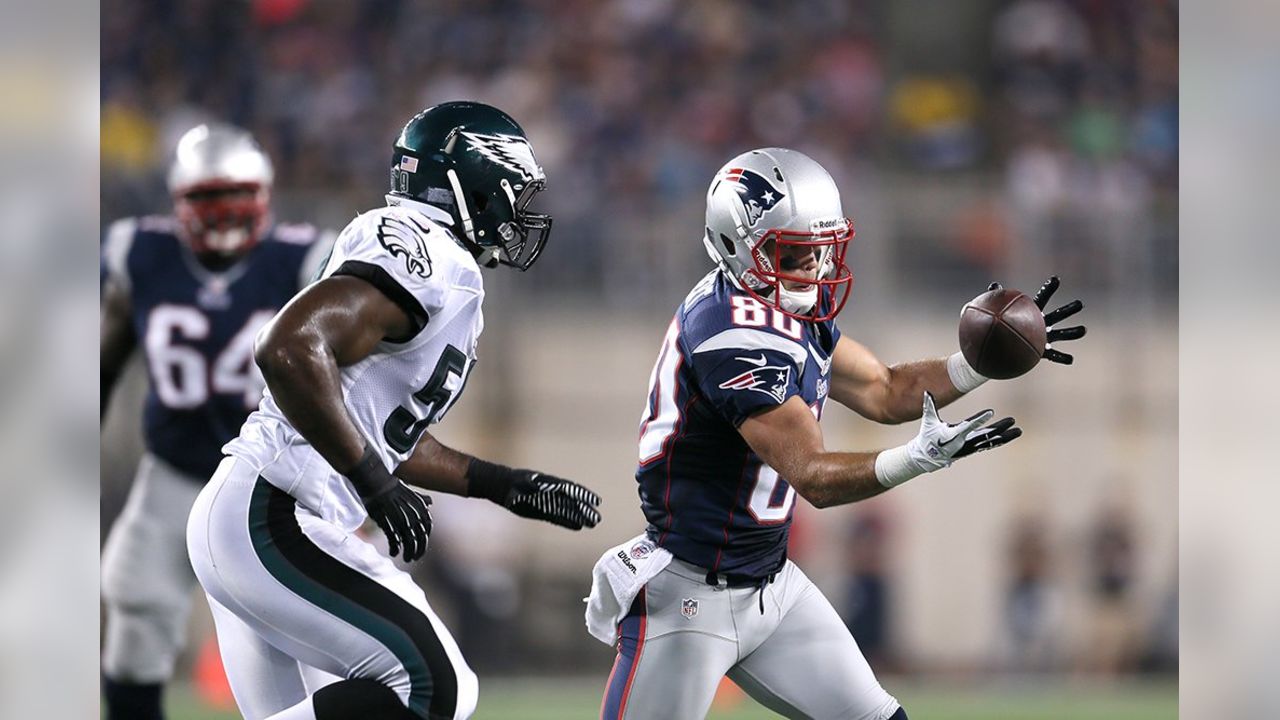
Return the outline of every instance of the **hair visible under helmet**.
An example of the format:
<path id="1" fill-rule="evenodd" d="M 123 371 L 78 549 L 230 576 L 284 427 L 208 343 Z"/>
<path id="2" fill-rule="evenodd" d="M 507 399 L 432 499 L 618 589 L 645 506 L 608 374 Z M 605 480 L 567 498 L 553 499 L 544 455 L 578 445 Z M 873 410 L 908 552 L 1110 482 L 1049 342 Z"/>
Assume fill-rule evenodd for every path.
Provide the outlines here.
<path id="1" fill-rule="evenodd" d="M 848 298 L 853 276 L 844 261 L 849 242 L 854 235 L 853 221 L 843 215 L 838 189 L 826 169 L 801 152 L 780 148 L 765 148 L 745 152 L 726 163 L 716 174 L 708 190 L 704 242 L 708 253 L 735 286 L 787 315 L 805 320 L 828 320 L 840 312 Z M 818 264 L 816 279 L 787 274 L 782 256 L 802 247 L 815 253 Z M 784 281 L 808 285 L 804 290 L 791 290 L 782 285 Z"/>

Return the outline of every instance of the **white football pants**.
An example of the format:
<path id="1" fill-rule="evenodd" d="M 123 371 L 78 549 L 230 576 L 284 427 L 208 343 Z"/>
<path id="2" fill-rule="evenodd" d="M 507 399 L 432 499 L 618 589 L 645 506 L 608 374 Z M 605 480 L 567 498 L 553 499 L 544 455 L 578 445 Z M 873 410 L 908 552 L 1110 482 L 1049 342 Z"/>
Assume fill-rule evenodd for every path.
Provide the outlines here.
<path id="1" fill-rule="evenodd" d="M 107 622 L 102 661 L 103 673 L 114 680 L 135 683 L 163 683 L 171 678 L 175 659 L 186 642 L 186 625 L 192 603 L 195 581 L 186 550 L 185 537 L 186 517 L 206 478 L 192 478 L 149 454 L 142 456 L 124 509 L 112 527 L 102 551 L 101 584 Z"/>
<path id="2" fill-rule="evenodd" d="M 721 679 L 726 675 L 762 705 L 788 718 L 822 720 L 885 720 L 897 711 L 900 703 L 882 688 L 845 625 L 823 595 L 794 563 L 788 561 L 774 582 L 762 590 L 755 587 L 730 588 L 706 584 L 706 570 L 675 560 L 647 584 L 620 625 L 619 652 L 607 685 L 601 713 L 602 720 L 698 719 L 706 716 Z"/>
<path id="3" fill-rule="evenodd" d="M 430 608 L 421 589 L 374 546 L 320 518 L 256 474 L 245 462 L 227 457 L 201 494 L 192 510 L 186 533 L 192 565 L 213 609 L 223 661 L 239 708 L 247 720 L 259 720 L 297 704 L 307 696 L 299 677 L 299 662 L 346 679 L 363 678 L 377 681 L 393 689 L 408 708 L 423 718 L 463 720 L 474 712 L 478 690 L 477 680 L 447 629 Z"/>

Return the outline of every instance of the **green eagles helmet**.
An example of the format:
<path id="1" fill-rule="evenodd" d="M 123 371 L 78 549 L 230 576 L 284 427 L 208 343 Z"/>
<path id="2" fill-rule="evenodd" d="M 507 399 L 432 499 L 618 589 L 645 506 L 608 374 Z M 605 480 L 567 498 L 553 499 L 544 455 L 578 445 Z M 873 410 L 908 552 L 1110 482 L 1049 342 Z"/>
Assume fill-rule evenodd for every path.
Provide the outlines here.
<path id="1" fill-rule="evenodd" d="M 507 113 L 480 102 L 447 102 L 422 111 L 407 123 L 394 144 L 391 168 L 391 196 L 433 205 L 452 214 L 455 232 L 481 265 L 492 268 L 501 263 L 525 271 L 536 261 L 546 242 L 553 221 L 549 215 L 529 212 L 528 207 L 535 194 L 545 189 L 545 175 L 522 128 Z"/>

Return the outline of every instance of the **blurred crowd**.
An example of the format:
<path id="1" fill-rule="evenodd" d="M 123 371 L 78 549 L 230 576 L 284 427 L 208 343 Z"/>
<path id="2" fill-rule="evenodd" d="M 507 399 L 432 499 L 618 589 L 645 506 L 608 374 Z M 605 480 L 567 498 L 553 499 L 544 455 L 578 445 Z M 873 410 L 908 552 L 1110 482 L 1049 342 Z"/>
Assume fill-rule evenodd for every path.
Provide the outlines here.
<path id="1" fill-rule="evenodd" d="M 111 0 L 104 5 L 102 35 L 103 218 L 165 208 L 162 173 L 168 150 L 184 128 L 214 115 L 252 128 L 276 161 L 281 199 L 294 215 L 313 216 L 336 206 L 348 214 L 378 201 L 384 186 L 389 145 L 401 122 L 423 107 L 446 99 L 477 98 L 505 108 L 526 126 L 552 182 L 545 201 L 557 219 L 555 241 L 534 285 L 610 295 L 663 294 L 669 299 L 703 263 L 699 238 L 701 207 L 708 178 L 728 157 L 753 146 L 780 145 L 803 149 L 831 167 L 845 190 L 846 211 L 862 223 L 864 240 L 893 248 L 873 270 L 917 272 L 925 286 L 957 286 L 1000 273 L 1053 262 L 1056 271 L 1104 288 L 1130 283 L 1172 288 L 1176 274 L 1177 60 L 1176 6 L 1166 2 L 1066 0 L 960 3 L 760 0 L 756 2 L 647 0 L 479 0 L 330 2 L 322 0 Z M 313 218 L 342 225 L 342 216 Z"/>
<path id="2" fill-rule="evenodd" d="M 1176 672 L 1178 652 L 1178 609 L 1176 572 L 1170 576 L 1167 567 L 1145 569 L 1139 559 L 1143 534 L 1131 506 L 1114 500 L 1102 503 L 1078 533 L 1064 531 L 1041 512 L 1015 515 L 1005 533 L 1002 561 L 1003 584 L 999 606 L 992 608 L 1000 617 L 996 635 L 990 638 L 982 669 L 1011 674 L 1051 673 L 1068 671 L 1101 677 Z M 895 564 L 890 560 L 899 541 L 894 528 L 894 514 L 881 504 L 872 503 L 850 511 L 843 551 L 843 602 L 836 607 L 873 666 L 891 671 L 913 666 L 912 659 L 902 652 L 894 629 L 902 630 L 902 620 L 895 611 Z M 1142 572 L 1153 572 L 1161 576 L 1155 598 L 1142 598 L 1139 587 Z M 805 545 L 792 543 L 792 556 L 804 563 Z M 1085 619 L 1074 623 L 1069 617 L 1073 610 Z"/>

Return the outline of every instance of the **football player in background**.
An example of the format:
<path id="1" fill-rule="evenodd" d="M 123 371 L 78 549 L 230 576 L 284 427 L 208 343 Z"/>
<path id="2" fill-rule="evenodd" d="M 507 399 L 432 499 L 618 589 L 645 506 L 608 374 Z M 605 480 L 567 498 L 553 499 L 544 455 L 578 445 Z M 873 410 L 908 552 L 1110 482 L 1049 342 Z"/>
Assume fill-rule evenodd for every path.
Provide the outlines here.
<path id="1" fill-rule="evenodd" d="M 991 424 L 990 409 L 953 424 L 939 419 L 936 410 L 985 382 L 960 355 L 887 366 L 862 345 L 842 334 L 833 321 L 848 297 L 852 276 L 843 259 L 854 227 L 844 215 L 835 182 L 821 165 L 797 151 L 769 147 L 732 158 L 715 176 L 708 192 L 704 244 L 717 267 L 691 290 L 669 326 L 650 381 L 648 401 L 640 431 L 637 477 L 647 532 L 607 552 L 596 565 L 586 619 L 592 635 L 619 648 L 600 711 L 606 720 L 704 717 L 725 674 L 766 707 L 791 718 L 902 720 L 907 713 L 879 684 L 850 633 L 828 601 L 785 555 L 796 493 L 818 508 L 856 502 L 879 494 L 918 475 L 946 468 L 956 459 L 1005 444 L 1021 434 L 1010 417 Z M 918 435 L 904 446 L 876 452 L 838 452 L 825 449 L 818 421 L 828 396 L 868 419 L 888 424 L 921 419 Z M 1051 330 L 1051 342 L 1082 337 L 1084 328 Z M 1050 324 L 1079 310 L 1079 301 L 1045 316 Z M 1054 278 L 1035 298 L 1041 309 L 1058 282 Z M 1060 363 L 1072 359 L 1056 349 L 1044 356 Z"/>
<path id="2" fill-rule="evenodd" d="M 274 171 L 268 158 L 247 131 L 224 124 L 204 124 L 187 131 L 178 142 L 167 180 L 174 202 L 174 215 L 122 219 L 110 226 L 104 244 L 100 358 L 101 374 L 101 417 L 105 417 L 113 390 L 129 357 L 141 345 L 146 362 L 148 385 L 143 418 L 145 449 L 126 504 L 111 530 L 103 550 L 101 583 L 107 623 L 102 661 L 106 715 L 113 720 L 149 720 L 162 717 L 162 691 L 183 644 L 195 581 L 185 550 L 185 520 L 198 493 L 221 459 L 221 445 L 233 438 L 262 395 L 263 380 L 252 360 L 252 339 L 269 318 L 305 284 L 331 242 L 310 225 L 274 223 L 268 209 Z"/>
<path id="3" fill-rule="evenodd" d="M 192 564 L 213 608 L 223 660 L 240 710 L 249 720 L 339 720 L 345 718 L 467 718 L 477 705 L 478 681 L 418 586 L 390 558 L 353 533 L 368 516 L 382 529 L 391 554 L 412 562 L 425 554 L 431 523 L 427 498 L 408 486 L 491 500 L 524 517 L 548 521 L 574 530 L 597 525 L 599 497 L 585 487 L 553 476 L 497 465 L 445 447 L 426 432 L 457 400 L 475 363 L 484 294 L 480 269 L 506 265 L 526 270 L 538 259 L 552 222 L 528 207 L 546 181 L 523 130 L 506 113 L 480 103 L 456 102 L 431 107 L 410 120 L 393 146 L 389 205 L 362 214 L 342 231 L 319 280 L 296 297 L 265 327 L 255 353 L 269 386 L 261 405 L 226 449 L 227 456 L 195 503 L 187 530 Z M 344 679 L 308 695 L 299 677 L 299 662 Z"/>

